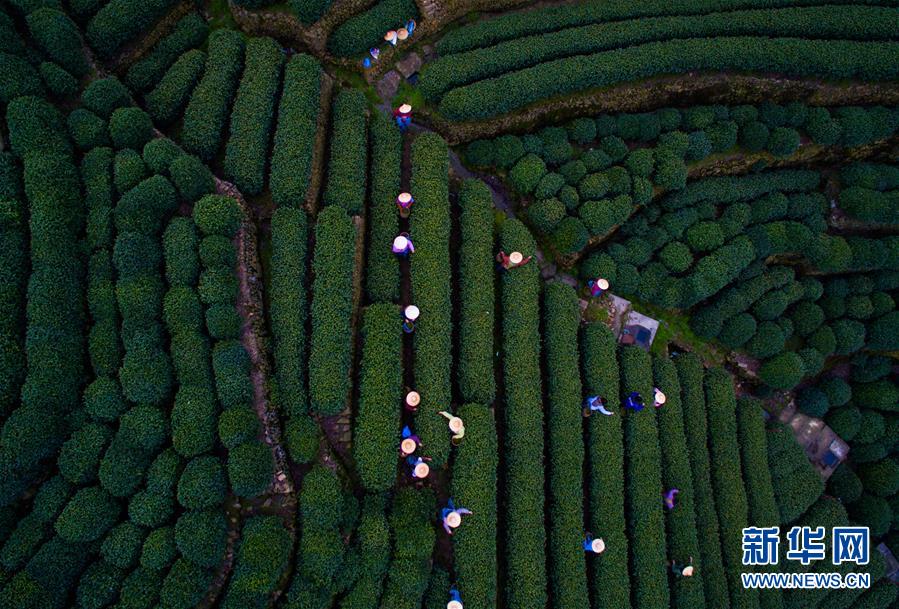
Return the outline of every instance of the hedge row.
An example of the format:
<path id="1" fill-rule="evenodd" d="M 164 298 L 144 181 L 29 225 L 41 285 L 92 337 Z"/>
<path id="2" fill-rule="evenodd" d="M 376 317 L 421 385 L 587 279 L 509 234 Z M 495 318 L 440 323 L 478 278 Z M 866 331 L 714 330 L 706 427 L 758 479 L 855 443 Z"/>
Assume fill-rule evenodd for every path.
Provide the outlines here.
<path id="1" fill-rule="evenodd" d="M 582 420 L 579 410 L 582 392 L 578 364 L 577 337 L 581 314 L 575 289 L 561 283 L 552 283 L 545 287 L 543 315 L 549 413 L 547 417 L 549 448 L 549 537 L 551 585 L 550 592 L 555 606 L 588 606 L 588 598 L 583 549 L 579 544 L 583 534 L 583 474 L 584 450 L 581 442 L 571 442 L 571 435 L 576 436 Z"/>
<path id="2" fill-rule="evenodd" d="M 187 151 L 195 154 L 205 161 L 209 161 L 215 157 L 225 136 L 225 131 L 239 79 L 244 63 L 244 40 L 238 32 L 221 29 L 212 33 L 208 40 L 208 54 L 205 74 L 193 93 L 185 111 L 181 133 L 181 143 Z"/>
<path id="3" fill-rule="evenodd" d="M 370 47 L 379 45 L 382 40 L 384 32 L 404 26 L 409 19 L 419 19 L 417 4 L 412 0 L 379 0 L 370 8 L 352 17 L 333 30 L 328 39 L 327 44 L 328 50 L 335 55 L 342 57 L 347 57 L 367 51 Z"/>
<path id="4" fill-rule="evenodd" d="M 275 103 L 280 84 L 284 55 L 279 44 L 270 38 L 251 38 L 246 45 L 246 64 L 237 92 L 231 117 L 230 130 L 223 167 L 226 176 L 246 195 L 256 195 L 262 191 L 265 184 L 266 166 L 275 114 Z"/>
<path id="5" fill-rule="evenodd" d="M 792 523 L 808 509 L 821 495 L 824 489 L 824 484 L 817 472 L 808 460 L 803 449 L 794 438 L 790 429 L 782 426 L 768 432 L 768 462 L 780 518 L 780 525 Z"/>
<path id="6" fill-rule="evenodd" d="M 395 305 L 383 303 L 370 306 L 365 312 L 362 332 L 363 338 L 358 409 L 354 425 L 353 454 L 363 487 L 370 492 L 386 491 L 396 482 L 397 459 L 394 447 L 398 445 L 400 424 L 401 403 L 403 394 L 402 334 L 400 330 L 400 313 Z"/>
<path id="7" fill-rule="evenodd" d="M 28 262 L 28 249 L 23 205 L 15 198 L 5 198 L 0 203 L 0 258 L 5 262 L 0 271 L 0 328 L 0 397 L 0 418 L 5 418 L 18 402 L 20 388 L 26 372 L 24 361 L 24 317 Z M 19 181 L 18 171 L 9 154 L 0 155 L 0 162 L 9 162 L 13 172 L 10 178 Z M 10 183 L 1 185 L 5 196 Z M 21 190 L 21 186 L 17 185 L 10 190 Z"/>
<path id="8" fill-rule="evenodd" d="M 381 595 L 390 558 L 390 533 L 385 511 L 385 499 L 377 495 L 367 495 L 364 501 L 358 527 L 356 543 L 359 555 L 358 564 L 358 577 L 341 602 L 340 609 L 377 609 L 379 599 Z"/>
<path id="9" fill-rule="evenodd" d="M 306 387 L 305 353 L 306 339 L 307 302 L 306 287 L 308 283 L 307 274 L 308 220 L 305 212 L 301 209 L 280 208 L 273 214 L 271 222 L 272 240 L 272 268 L 270 290 L 270 313 L 274 346 L 273 353 L 278 396 L 281 407 L 289 417 L 298 416 L 308 411 Z"/>
<path id="10" fill-rule="evenodd" d="M 494 353 L 494 318 L 493 203 L 490 191 L 484 183 L 478 180 L 467 180 L 461 187 L 458 200 L 461 211 L 459 215 L 460 237 L 459 257 L 460 309 L 459 327 L 458 388 L 463 399 L 488 404 L 493 402 L 495 396 Z"/>
<path id="11" fill-rule="evenodd" d="M 896 211 L 899 186 L 899 168 L 889 165 L 857 163 L 844 168 L 841 173 L 840 207 L 849 214 L 863 221 L 892 224 L 899 223 L 899 215 Z"/>
<path id="12" fill-rule="evenodd" d="M 605 51 L 652 42 L 709 36 L 742 36 L 872 40 L 889 40 L 894 33 L 891 24 L 897 20 L 896 9 L 864 6 L 817 6 L 811 7 L 724 12 L 710 14 L 636 19 L 611 23 L 593 24 L 504 42 L 492 47 L 446 56 L 428 64 L 422 71 L 421 86 L 423 94 L 431 101 L 436 102 L 449 90 L 477 81 L 494 77 L 556 59 Z M 846 30 L 846 23 L 858 23 L 850 35 Z"/>
<path id="13" fill-rule="evenodd" d="M 234 609 L 254 606 L 265 602 L 276 587 L 282 573 L 288 565 L 292 544 L 292 540 L 281 519 L 275 516 L 255 516 L 246 521 L 241 532 L 240 546 L 236 555 L 236 565 L 223 601 L 223 607 Z"/>
<path id="14" fill-rule="evenodd" d="M 380 600 L 379 609 L 412 609 L 420 607 L 427 588 L 432 567 L 431 557 L 435 542 L 435 530 L 432 524 L 432 520 L 437 509 L 433 493 L 429 490 L 418 491 L 410 487 L 405 487 L 398 490 L 394 496 L 391 512 L 388 518 L 392 534 L 393 547 L 383 595 Z"/>
<path id="15" fill-rule="evenodd" d="M 667 549 L 670 558 L 684 565 L 684 557 L 693 557 L 697 560 L 701 559 L 694 503 L 693 485 L 685 433 L 680 384 L 674 363 L 668 358 L 656 357 L 653 361 L 654 383 L 667 397 L 664 406 L 656 411 L 662 458 L 662 475 L 663 489 L 678 489 L 675 508 L 666 512 Z M 706 607 L 702 585 L 688 579 L 678 578 L 672 584 L 671 590 L 675 607 Z M 699 563 L 696 567 L 702 577 L 704 569 Z"/>
<path id="16" fill-rule="evenodd" d="M 592 604 L 613 609 L 624 609 L 630 607 L 630 590 L 624 495 L 624 452 L 621 417 L 592 415 L 589 420 L 587 455 L 589 508 L 587 522 L 590 531 L 596 536 L 603 537 L 607 547 L 600 560 L 594 560 L 589 568 Z M 585 394 L 602 396 L 614 403 L 619 395 L 619 374 L 616 356 L 616 338 L 604 323 L 590 323 L 582 328 L 580 336 L 581 366 Z"/>
<path id="17" fill-rule="evenodd" d="M 60 115 L 44 101 L 36 98 L 18 98 L 7 106 L 7 123 L 14 152 L 23 156 L 23 182 L 29 208 L 31 275 L 28 281 L 25 357 L 28 366 L 21 395 L 21 405 L 4 422 L 0 447 L 3 453 L 2 465 L 5 480 L 0 499 L 5 504 L 15 499 L 25 483 L 35 474 L 34 468 L 41 460 L 54 455 L 64 439 L 61 417 L 79 407 L 83 373 L 83 326 L 82 293 L 83 261 L 71 253 L 78 251 L 78 235 L 84 222 L 78 171 L 70 154 L 70 148 Z M 56 151 L 41 152 L 33 136 L 41 142 L 55 142 Z M 10 195 L 20 188 L 9 184 Z M 42 121 L 42 127 L 31 121 Z"/>
<path id="18" fill-rule="evenodd" d="M 709 439 L 709 456 L 715 466 L 712 470 L 712 479 L 721 530 L 722 551 L 731 591 L 731 607 L 758 607 L 758 595 L 752 591 L 743 589 L 740 578 L 742 567 L 742 547 L 740 542 L 742 531 L 749 523 L 747 501 L 743 478 L 737 434 L 736 415 L 736 400 L 734 395 L 733 380 L 725 370 L 716 368 L 707 371 L 705 377 Z"/>
<path id="19" fill-rule="evenodd" d="M 361 215 L 365 205 L 366 179 L 368 159 L 366 100 L 364 94 L 360 91 L 347 89 L 339 92 L 332 107 L 332 119 L 327 183 L 323 196 L 323 205 L 340 205 L 351 215 Z"/>
<path id="20" fill-rule="evenodd" d="M 467 404 L 459 408 L 458 414 L 466 424 L 467 431 L 465 440 L 458 449 L 453 466 L 451 494 L 457 504 L 470 509 L 474 515 L 453 535 L 454 564 L 457 581 L 461 595 L 467 605 L 475 609 L 488 609 L 495 606 L 497 594 L 497 565 L 496 542 L 497 514 L 497 437 L 493 415 L 486 407 L 478 404 Z"/>
<path id="21" fill-rule="evenodd" d="M 630 537 L 633 545 L 631 554 L 635 605 L 661 607 L 669 604 L 669 591 L 665 578 L 666 562 L 665 547 L 660 541 L 665 538 L 662 504 L 659 498 L 659 491 L 662 487 L 661 472 L 661 458 L 657 428 L 653 411 L 645 408 L 642 412 L 630 411 L 625 418 L 625 450 L 628 457 L 626 461 L 627 499 Z M 635 391 L 648 400 L 653 394 L 651 363 L 648 353 L 636 347 L 626 347 L 619 351 L 619 363 L 622 375 L 621 399 Z"/>
<path id="22" fill-rule="evenodd" d="M 206 54 L 195 48 L 183 54 L 171 67 L 165 74 L 154 89 L 145 96 L 145 104 L 148 112 L 157 123 L 165 125 L 180 117 L 183 110 L 202 75 L 205 67 Z"/>
<path id="23" fill-rule="evenodd" d="M 474 23 L 450 32 L 438 42 L 437 49 L 443 55 L 458 53 L 476 48 L 491 46 L 501 42 L 526 36 L 544 34 L 566 28 L 589 24 L 668 15 L 695 15 L 741 9 L 786 7 L 806 5 L 817 6 L 817 0 L 805 0 L 801 2 L 781 0 L 719 0 L 712 2 L 705 0 L 689 0 L 674 6 L 661 0 L 640 0 L 625 5 L 590 2 L 575 6 L 549 6 L 536 10 L 514 12 Z M 830 4 L 852 4 L 852 0 L 840 0 Z"/>
<path id="24" fill-rule="evenodd" d="M 767 440 L 762 405 L 757 399 L 741 398 L 737 403 L 736 415 L 738 440 L 741 452 L 742 471 L 746 493 L 750 526 L 763 527 L 779 526 L 780 516 L 778 511 L 767 458 Z M 759 605 L 768 609 L 779 609 L 784 606 L 781 590 L 768 589 L 759 591 Z"/>
<path id="25" fill-rule="evenodd" d="M 505 405 L 506 442 L 502 452 L 506 455 L 505 495 L 506 517 L 506 579 L 517 583 L 507 589 L 507 606 L 511 609 L 521 609 L 545 605 L 547 598 L 547 582 L 544 559 L 546 540 L 544 525 L 543 422 L 540 358 L 539 311 L 539 269 L 532 263 L 505 273 L 502 278 L 502 291 Z M 536 249 L 533 239 L 523 224 L 516 220 L 506 220 L 502 226 L 500 238 L 502 251 L 519 251 L 526 257 L 534 254 Z"/>
<path id="26" fill-rule="evenodd" d="M 201 46 L 206 39 L 209 32 L 209 28 L 205 20 L 197 12 L 192 12 L 179 20 L 170 33 L 163 38 L 145 55 L 130 67 L 124 79 L 125 85 L 137 92 L 143 92 L 152 89 L 178 57 L 190 50 Z"/>
<path id="27" fill-rule="evenodd" d="M 668 195 L 662 201 L 662 207 L 667 210 L 676 210 L 710 200 L 720 203 L 734 203 L 740 201 L 748 201 L 776 191 L 785 192 L 801 192 L 814 190 L 821 180 L 819 172 L 804 170 L 779 170 L 756 175 L 742 176 L 727 176 L 707 178 L 693 182 L 682 191 Z"/>
<path id="28" fill-rule="evenodd" d="M 369 244 L 383 249 L 380 254 L 366 256 L 366 291 L 370 302 L 394 302 L 399 296 L 399 265 L 395 256 L 386 255 L 386 245 L 399 233 L 399 224 L 395 199 L 401 188 L 401 169 L 403 149 L 402 136 L 391 119 L 380 112 L 374 112 L 371 121 L 371 183 L 368 208 Z"/>
<path id="29" fill-rule="evenodd" d="M 344 409 L 351 390 L 350 378 L 352 330 L 351 326 L 355 233 L 352 221 L 341 207 L 325 208 L 319 215 L 315 229 L 316 236 L 313 263 L 314 281 L 312 287 L 313 297 L 311 307 L 312 331 L 308 361 L 310 405 L 312 412 L 324 416 L 336 415 Z"/>
<path id="30" fill-rule="evenodd" d="M 448 183 L 449 160 L 446 142 L 436 134 L 422 134 L 413 142 L 411 154 L 412 169 L 411 192 L 416 200 L 410 222 L 410 231 L 417 250 L 411 255 L 410 268 L 412 288 L 412 302 L 420 308 L 422 314 L 416 325 L 414 336 L 416 390 L 421 394 L 422 404 L 416 414 L 416 430 L 421 437 L 436 465 L 445 463 L 449 454 L 450 443 L 445 419 L 436 413 L 449 410 L 452 397 L 451 375 L 452 349 L 451 289 L 449 188 Z M 386 256 L 388 244 L 383 245 Z"/>
<path id="31" fill-rule="evenodd" d="M 86 38 L 95 51 L 103 58 L 109 58 L 125 44 L 139 38 L 142 33 L 150 29 L 154 23 L 177 4 L 176 0 L 111 0 L 92 17 L 86 26 Z"/>
<path id="32" fill-rule="evenodd" d="M 322 69 L 318 61 L 309 55 L 299 54 L 292 57 L 285 68 L 283 92 L 279 103 L 277 128 L 275 132 L 271 163 L 270 184 L 273 202 L 278 206 L 302 206 L 305 200 L 309 184 L 316 130 L 318 122 Z"/>
<path id="33" fill-rule="evenodd" d="M 5 75 L 0 87 L 0 102 L 7 103 L 20 96 L 35 95 L 43 95 L 44 87 L 39 74 L 25 59 L 8 53 L 0 53 L 0 67 Z"/>
<path id="34" fill-rule="evenodd" d="M 654 42 L 626 48 L 551 61 L 451 90 L 442 99 L 439 106 L 441 114 L 453 121 L 484 119 L 506 113 L 547 98 L 657 75 L 705 70 L 725 70 L 779 72 L 795 76 L 812 76 L 832 79 L 887 80 L 896 77 L 899 54 L 899 44 L 891 42 L 862 42 L 743 37 L 736 36 L 707 39 L 688 39 Z"/>
<path id="35" fill-rule="evenodd" d="M 319 20 L 331 5 L 333 0 L 290 0 L 290 6 L 294 13 L 300 20 L 303 24 L 310 25 Z"/>
<path id="36" fill-rule="evenodd" d="M 680 354 L 675 360 L 680 385 L 684 419 L 684 427 L 693 478 L 694 505 L 699 538 L 704 592 L 707 606 L 714 607 L 729 607 L 728 588 L 722 558 L 722 549 L 719 531 L 718 517 L 711 479 L 711 467 L 708 448 L 708 430 L 706 418 L 706 403 L 703 388 L 703 368 L 701 360 L 693 354 Z"/>
<path id="37" fill-rule="evenodd" d="M 43 50 L 49 58 L 74 76 L 79 78 L 85 76 L 90 70 L 84 51 L 84 46 L 80 31 L 75 23 L 63 11 L 50 8 L 40 8 L 27 15 L 26 20 L 30 34 L 35 44 Z"/>

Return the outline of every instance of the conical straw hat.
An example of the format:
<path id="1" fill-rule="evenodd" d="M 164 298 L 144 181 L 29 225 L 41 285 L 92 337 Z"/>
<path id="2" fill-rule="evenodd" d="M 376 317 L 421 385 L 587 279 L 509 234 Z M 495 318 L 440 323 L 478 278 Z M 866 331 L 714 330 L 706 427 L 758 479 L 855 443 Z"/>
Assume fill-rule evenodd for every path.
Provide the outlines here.
<path id="1" fill-rule="evenodd" d="M 405 40 L 408 38 L 409 34 L 407 30 L 408 29 L 402 28 L 397 31 L 397 36 L 399 40 Z"/>
<path id="2" fill-rule="evenodd" d="M 603 290 L 607 290 L 609 287 L 609 281 L 603 278 L 601 278 L 597 280 L 597 284 L 599 288 Z"/>
<path id="3" fill-rule="evenodd" d="M 594 553 L 598 554 L 602 553 L 605 549 L 605 544 L 603 539 L 598 538 L 593 540 L 591 544 L 591 548 Z"/>
<path id="4" fill-rule="evenodd" d="M 461 517 L 458 512 L 452 511 L 447 515 L 446 520 L 447 525 L 453 528 L 457 528 L 461 523 Z"/>
<path id="5" fill-rule="evenodd" d="M 410 104 L 407 103 L 403 104 L 399 107 L 399 112 L 404 114 L 408 114 L 412 111 L 412 107 Z"/>
<path id="6" fill-rule="evenodd" d="M 511 253 L 509 257 L 510 261 L 514 264 L 520 264 L 523 259 L 523 255 L 519 252 L 515 251 Z"/>
<path id="7" fill-rule="evenodd" d="M 448 603 L 447 604 L 447 609 L 463 609 L 463 605 L 459 601 L 453 600 Z"/>
<path id="8" fill-rule="evenodd" d="M 461 418 L 457 417 L 452 417 L 449 421 L 449 427 L 452 432 L 457 433 L 464 428 L 464 424 Z"/>
<path id="9" fill-rule="evenodd" d="M 417 478 L 426 478 L 429 473 L 429 467 L 426 463 L 422 462 L 423 463 L 418 463 L 415 467 L 414 471 Z"/>
<path id="10" fill-rule="evenodd" d="M 395 238 L 393 242 L 393 246 L 398 249 L 405 249 L 408 244 L 408 239 L 401 235 Z"/>
<path id="11" fill-rule="evenodd" d="M 390 30 L 385 34 L 384 39 L 386 41 L 390 41 L 397 37 L 397 32 L 393 30 Z"/>
<path id="12" fill-rule="evenodd" d="M 411 454 L 415 452 L 417 445 L 415 441 L 410 438 L 407 438 L 401 441 L 401 449 L 404 454 Z"/>
<path id="13" fill-rule="evenodd" d="M 682 572 L 682 576 L 689 577 L 693 576 L 694 572 L 694 568 L 692 565 L 684 568 Z"/>
<path id="14" fill-rule="evenodd" d="M 406 192 L 405 192 L 398 194 L 398 200 L 403 203 L 407 203 L 407 202 L 411 201 L 412 197 L 410 193 Z"/>
<path id="15" fill-rule="evenodd" d="M 408 305 L 404 310 L 404 314 L 407 319 L 414 321 L 419 317 L 420 313 L 419 308 L 415 305 Z"/>
<path id="16" fill-rule="evenodd" d="M 659 404 L 663 404 L 665 403 L 667 399 L 666 395 L 662 392 L 658 390 L 656 390 L 655 395 L 655 401 Z"/>
<path id="17" fill-rule="evenodd" d="M 406 396 L 406 403 L 412 406 L 418 406 L 420 402 L 420 396 L 418 392 L 414 391 L 410 391 Z"/>

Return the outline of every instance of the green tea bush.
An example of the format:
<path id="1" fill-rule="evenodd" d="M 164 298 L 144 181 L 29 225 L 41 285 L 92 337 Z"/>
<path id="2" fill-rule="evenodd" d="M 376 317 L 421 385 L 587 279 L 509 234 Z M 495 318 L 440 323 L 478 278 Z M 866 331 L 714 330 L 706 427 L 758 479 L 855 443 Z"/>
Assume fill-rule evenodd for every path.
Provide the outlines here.
<path id="1" fill-rule="evenodd" d="M 404 26 L 408 19 L 419 19 L 419 13 L 416 3 L 412 0 L 379 0 L 366 10 L 357 14 L 345 21 L 331 32 L 327 42 L 327 49 L 335 55 L 342 57 L 349 57 L 366 51 L 381 42 L 384 32 Z"/>
<path id="2" fill-rule="evenodd" d="M 435 541 L 435 532 L 431 521 L 436 508 L 433 492 L 429 491 L 417 491 L 408 487 L 400 489 L 394 496 L 393 504 L 389 519 L 392 534 L 391 538 L 395 540 L 391 557 L 391 561 L 379 607 L 383 609 L 400 606 L 419 606 L 426 591 L 432 567 L 431 556 Z"/>
<path id="3" fill-rule="evenodd" d="M 206 54 L 196 48 L 185 53 L 171 66 L 152 91 L 145 95 L 145 103 L 150 116 L 158 123 L 164 125 L 168 124 L 179 118 L 193 91 L 202 76 L 205 66 Z"/>
<path id="4" fill-rule="evenodd" d="M 113 497 L 103 489 L 97 486 L 81 488 L 66 505 L 56 521 L 54 528 L 61 538 L 69 543 L 88 542 L 94 541 L 100 538 L 117 522 L 120 510 L 119 506 Z"/>
<path id="5" fill-rule="evenodd" d="M 343 506 L 343 493 L 339 479 L 333 472 L 319 465 L 314 467 L 306 476 L 300 493 L 301 519 L 302 526 L 298 551 L 299 562 L 298 573 L 320 587 L 328 587 L 334 573 L 338 573 L 343 563 L 345 549 L 340 530 L 340 517 Z"/>
<path id="6" fill-rule="evenodd" d="M 178 558 L 168 571 L 159 590 L 160 601 L 163 607 L 184 608 L 196 606 L 202 600 L 208 589 L 213 578 L 213 571 L 199 566 L 184 558 Z"/>
<path id="7" fill-rule="evenodd" d="M 181 142 L 185 149 L 207 162 L 214 158 L 222 143 L 233 99 L 237 90 L 239 77 L 244 65 L 244 42 L 242 36 L 237 32 L 225 29 L 213 31 L 208 40 L 208 54 L 205 73 L 193 93 L 185 111 L 181 133 Z"/>
<path id="8" fill-rule="evenodd" d="M 365 204 L 367 156 L 368 147 L 366 107 L 368 103 L 361 91 L 343 90 L 337 95 L 332 108 L 332 126 L 330 139 L 330 152 L 327 181 L 322 201 L 325 206 L 338 205 L 342 207 L 351 215 L 361 214 Z"/>
<path id="9" fill-rule="evenodd" d="M 175 542 L 183 557 L 198 566 L 212 568 L 219 565 L 225 552 L 227 539 L 227 525 L 224 513 L 218 510 L 203 510 L 199 511 L 189 511 L 182 514 L 175 525 Z"/>
<path id="10" fill-rule="evenodd" d="M 450 255 L 449 162 L 447 145 L 440 137 L 432 134 L 422 134 L 413 143 L 411 153 L 412 168 L 411 191 L 416 200 L 410 222 L 410 232 L 416 245 L 416 252 L 411 255 L 410 266 L 412 289 L 412 302 L 422 310 L 422 317 L 417 321 L 414 335 L 415 379 L 416 390 L 421 394 L 422 403 L 415 416 L 416 430 L 437 465 L 445 463 L 449 452 L 447 437 L 446 420 L 436 414 L 449 406 L 452 398 L 451 371 L 452 353 L 450 281 L 451 273 Z"/>
<path id="11" fill-rule="evenodd" d="M 312 322 L 312 331 L 308 363 L 310 407 L 314 413 L 327 416 L 335 415 L 343 410 L 350 393 L 351 339 L 351 327 L 355 232 L 350 218 L 340 206 L 330 206 L 319 214 L 315 230 L 316 235 L 313 268 L 315 279 L 312 286 L 313 297 L 310 311 Z"/>
<path id="12" fill-rule="evenodd" d="M 42 80 L 47 89 L 53 96 L 61 98 L 73 98 L 77 96 L 80 91 L 80 84 L 77 79 L 55 63 L 51 62 L 42 62 L 38 69 Z"/>
<path id="13" fill-rule="evenodd" d="M 229 451 L 227 469 L 231 487 L 234 494 L 240 497 L 251 498 L 262 494 L 271 486 L 274 464 L 270 448 L 261 441 L 255 440 L 240 445 Z"/>
<path id="14" fill-rule="evenodd" d="M 139 2 L 135 0 L 112 0 L 100 9 L 89 21 L 86 28 L 86 40 L 101 57 L 108 59 L 125 44 L 137 38 L 144 32 L 150 29 L 158 19 L 176 5 L 175 0 L 152 0 Z"/>
<path id="15" fill-rule="evenodd" d="M 359 388 L 360 395 L 354 430 L 353 454 L 363 486 L 370 491 L 384 491 L 393 486 L 396 478 L 397 458 L 395 452 L 384 448 L 398 446 L 400 424 L 398 407 L 403 397 L 402 334 L 400 328 L 400 312 L 395 305 L 383 303 L 370 306 L 365 313 L 362 332 L 363 342 Z M 393 405 L 385 411 L 384 405 Z"/>
<path id="16" fill-rule="evenodd" d="M 182 200 L 192 203 L 198 200 L 202 197 L 215 191 L 215 183 L 214 178 L 209 168 L 196 157 L 184 154 L 173 160 L 169 166 L 170 179 L 177 189 Z"/>
<path id="17" fill-rule="evenodd" d="M 301 209 L 278 208 L 272 217 L 272 272 L 270 288 L 271 298 L 270 310 L 274 347 L 275 376 L 279 396 L 285 412 L 293 416 L 307 411 L 305 384 L 304 346 L 306 341 L 307 298 L 306 293 L 308 222 L 305 212 Z"/>
<path id="18" fill-rule="evenodd" d="M 114 76 L 93 80 L 85 89 L 82 95 L 82 103 L 84 107 L 107 121 L 116 109 L 127 107 L 132 105 L 130 93 L 126 87 Z"/>
<path id="19" fill-rule="evenodd" d="M 269 38 L 251 38 L 246 45 L 246 63 L 231 113 L 230 136 L 227 144 L 223 168 L 225 176 L 247 195 L 258 195 L 265 187 L 266 166 L 275 114 L 275 104 L 280 85 L 284 56 L 278 43 Z M 216 93 L 221 93 L 220 89 L 216 87 Z"/>
<path id="20" fill-rule="evenodd" d="M 548 427 L 549 524 L 550 576 L 555 585 L 550 588 L 553 606 L 589 606 L 584 553 L 582 546 L 582 514 L 584 449 L 582 443 L 569 441 L 571 433 L 579 428 L 582 416 L 579 410 L 582 392 L 578 364 L 579 358 L 577 344 L 580 315 L 577 296 L 574 289 L 562 283 L 551 283 L 544 288 L 544 316 L 548 405 L 547 423 Z"/>
<path id="21" fill-rule="evenodd" d="M 176 59 L 191 49 L 199 47 L 206 39 L 209 32 L 209 28 L 205 20 L 196 12 L 191 12 L 179 20 L 169 34 L 162 38 L 152 49 L 136 62 L 130 66 L 124 80 L 128 87 L 138 92 L 142 92 L 151 89 L 162 77 Z"/>
<path id="22" fill-rule="evenodd" d="M 87 74 L 90 68 L 84 53 L 84 47 L 80 32 L 76 24 L 62 11 L 51 8 L 40 8 L 27 15 L 26 20 L 30 34 L 35 43 L 46 53 L 49 58 L 76 77 L 81 77 Z"/>
<path id="23" fill-rule="evenodd" d="M 109 121 L 109 133 L 113 144 L 117 149 L 128 148 L 139 150 L 153 137 L 153 125 L 150 117 L 146 112 L 135 107 L 127 107 L 114 110 Z"/>
<path id="24" fill-rule="evenodd" d="M 540 351 L 538 290 L 539 286 L 539 271 L 533 262 L 507 272 L 502 276 L 503 342 L 507 350 L 504 360 L 506 435 L 506 486 L 505 490 L 506 522 L 507 576 L 520 584 L 507 589 L 507 605 L 512 609 L 545 605 L 547 596 L 544 552 L 546 535 L 543 526 L 543 448 L 541 376 L 539 370 Z M 500 240 L 503 251 L 519 251 L 525 256 L 533 255 L 535 248 L 534 240 L 522 223 L 507 219 L 502 226 Z"/>
<path id="25" fill-rule="evenodd" d="M 285 68 L 283 92 L 279 103 L 277 128 L 275 132 L 271 162 L 270 187 L 274 203 L 278 206 L 302 206 L 306 198 L 312 166 L 312 157 L 319 112 L 319 103 L 322 67 L 312 56 L 299 54 L 292 57 Z"/>
<path id="26" fill-rule="evenodd" d="M 388 117 L 380 112 L 374 112 L 371 119 L 371 183 L 368 208 L 369 243 L 385 248 L 399 232 L 399 224 L 395 202 L 395 198 L 401 187 L 402 136 Z M 373 302 L 393 302 L 399 297 L 399 266 L 396 257 L 387 255 L 369 255 L 366 261 L 366 290 L 369 300 Z"/>

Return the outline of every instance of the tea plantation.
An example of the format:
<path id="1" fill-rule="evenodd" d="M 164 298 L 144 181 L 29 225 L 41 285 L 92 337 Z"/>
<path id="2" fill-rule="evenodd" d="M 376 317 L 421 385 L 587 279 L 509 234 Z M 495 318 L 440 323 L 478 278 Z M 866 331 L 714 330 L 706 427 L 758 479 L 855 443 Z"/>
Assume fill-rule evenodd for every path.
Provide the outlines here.
<path id="1" fill-rule="evenodd" d="M 0 609 L 887 609 L 899 603 L 899 0 L 576 0 L 0 0 Z M 859 577 L 869 585 L 807 589 L 746 587 L 744 574 Z M 868 527 L 869 558 L 835 565 L 832 527 Z M 744 529 L 780 527 L 769 564 L 747 564 Z M 794 527 L 824 527 L 821 558 L 797 561 L 786 533 Z"/>

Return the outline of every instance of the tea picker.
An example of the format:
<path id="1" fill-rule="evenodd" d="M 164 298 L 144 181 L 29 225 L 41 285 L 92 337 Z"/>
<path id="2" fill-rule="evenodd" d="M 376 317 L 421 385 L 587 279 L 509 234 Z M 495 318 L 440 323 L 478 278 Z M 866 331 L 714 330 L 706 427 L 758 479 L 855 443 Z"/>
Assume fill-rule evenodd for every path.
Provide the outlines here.
<path id="1" fill-rule="evenodd" d="M 449 609 L 463 609 L 463 605 L 461 600 L 461 596 L 457 588 L 454 585 L 449 592 L 450 599 L 446 606 Z"/>
<path id="2" fill-rule="evenodd" d="M 411 238 L 408 233 L 403 232 L 393 240 L 392 249 L 393 253 L 403 257 L 407 256 L 415 251 Z"/>
<path id="3" fill-rule="evenodd" d="M 400 446 L 400 455 L 405 458 L 412 454 L 421 446 L 421 442 L 419 436 L 415 435 L 408 426 L 404 426 L 402 432 L 402 438 Z"/>
<path id="4" fill-rule="evenodd" d="M 603 538 L 593 538 L 592 534 L 588 532 L 583 542 L 583 547 L 586 552 L 591 552 L 598 555 L 605 551 L 606 547 Z"/>
<path id="5" fill-rule="evenodd" d="M 606 409 L 607 400 L 601 396 L 588 396 L 585 400 L 583 412 L 585 417 L 589 417 L 593 411 L 597 411 L 606 416 L 612 416 L 614 413 Z"/>
<path id="6" fill-rule="evenodd" d="M 452 437 L 452 442 L 454 445 L 458 445 L 464 437 L 465 433 L 465 429 L 464 424 L 461 418 L 457 417 L 446 411 L 442 411 L 437 414 L 443 415 L 448 421 L 449 430 L 454 434 Z"/>
<path id="7" fill-rule="evenodd" d="M 414 305 L 407 305 L 403 311 L 403 322 L 402 327 L 404 332 L 408 334 L 413 332 L 415 328 L 415 323 L 421 313 L 418 307 Z"/>
<path id="8" fill-rule="evenodd" d="M 473 513 L 469 510 L 461 507 L 457 508 L 455 506 L 452 498 L 450 498 L 446 507 L 441 510 L 441 516 L 444 528 L 448 534 L 452 535 L 454 530 L 460 526 L 463 515 L 469 515 Z"/>

